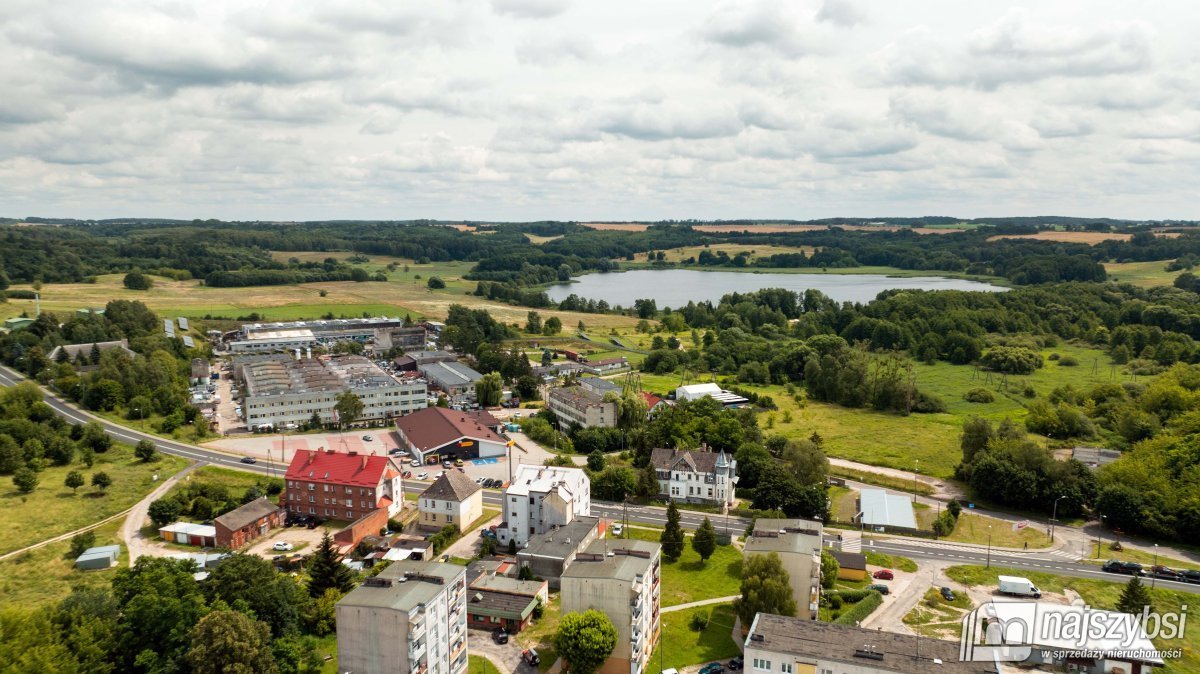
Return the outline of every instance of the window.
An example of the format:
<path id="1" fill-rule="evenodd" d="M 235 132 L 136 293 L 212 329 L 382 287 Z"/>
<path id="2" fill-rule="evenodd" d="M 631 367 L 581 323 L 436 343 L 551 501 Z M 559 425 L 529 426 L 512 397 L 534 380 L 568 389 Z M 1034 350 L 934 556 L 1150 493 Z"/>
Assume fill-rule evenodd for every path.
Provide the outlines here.
<path id="1" fill-rule="evenodd" d="M 308 485 L 308 489 L 311 491 L 315 490 L 315 484 L 313 483 L 309 483 Z"/>
<path id="2" fill-rule="evenodd" d="M 346 517 L 349 521 L 354 519 L 352 511 L 348 510 L 346 512 Z"/>
<path id="3" fill-rule="evenodd" d="M 448 510 L 452 509 L 451 508 L 451 502 L 447 501 L 445 504 L 445 508 Z"/>
<path id="4" fill-rule="evenodd" d="M 793 665 L 790 663 L 783 662 L 785 663 L 781 663 L 780 671 L 786 674 L 792 674 L 793 670 Z"/>
<path id="5" fill-rule="evenodd" d="M 435 513 L 431 513 L 430 516 L 430 521 L 436 522 L 437 520 L 437 514 Z"/>
<path id="6" fill-rule="evenodd" d="M 771 662 L 768 660 L 757 658 L 753 658 L 753 665 L 754 669 L 764 671 L 771 671 Z"/>

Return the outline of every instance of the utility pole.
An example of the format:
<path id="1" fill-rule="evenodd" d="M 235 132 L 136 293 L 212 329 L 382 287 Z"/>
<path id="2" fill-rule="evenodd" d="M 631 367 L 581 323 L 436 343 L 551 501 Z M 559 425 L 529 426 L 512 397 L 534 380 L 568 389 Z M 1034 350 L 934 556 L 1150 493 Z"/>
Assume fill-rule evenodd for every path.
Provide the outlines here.
<path id="1" fill-rule="evenodd" d="M 987 559 L 986 568 L 990 568 L 990 550 L 992 538 L 992 525 L 988 525 L 988 538 L 987 555 Z"/>
<path id="2" fill-rule="evenodd" d="M 1066 497 L 1067 496 L 1063 495 L 1054 500 L 1054 504 L 1051 521 L 1051 533 L 1050 535 L 1052 543 L 1054 542 L 1054 534 L 1055 524 L 1057 520 L 1056 517 L 1057 505 L 1058 501 Z"/>

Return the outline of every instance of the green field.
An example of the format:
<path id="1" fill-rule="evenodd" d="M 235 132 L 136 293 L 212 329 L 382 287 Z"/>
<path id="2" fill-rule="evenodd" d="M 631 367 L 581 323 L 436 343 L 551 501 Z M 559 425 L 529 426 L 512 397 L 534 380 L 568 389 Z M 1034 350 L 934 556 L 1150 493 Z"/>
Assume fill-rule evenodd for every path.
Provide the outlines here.
<path id="1" fill-rule="evenodd" d="M 485 657 L 480 655 L 470 654 L 468 657 L 468 666 L 465 674 L 500 674 L 500 671 L 492 661 Z"/>
<path id="2" fill-rule="evenodd" d="M 1041 527 L 1035 524 L 1014 532 L 1009 522 L 982 516 L 964 511 L 960 515 L 953 533 L 941 540 L 952 541 L 982 545 L 990 544 L 997 547 L 1020 548 L 1026 543 L 1032 548 L 1044 548 L 1050 546 L 1051 542 L 1049 537 Z"/>
<path id="3" fill-rule="evenodd" d="M 82 571 L 74 568 L 74 560 L 65 558 L 71 546 L 69 539 L 47 545 L 0 562 L 0 606 L 34 608 L 57 602 L 69 595 L 74 588 L 93 588 L 108 587 L 120 566 L 128 566 L 128 551 L 119 538 L 118 532 L 123 520 L 119 518 L 95 529 L 95 546 L 122 544 L 122 549 L 117 566 L 110 569 Z"/>
<path id="4" fill-rule="evenodd" d="M 1118 283 L 1127 283 L 1141 287 L 1171 286 L 1181 271 L 1167 272 L 1166 267 L 1169 262 L 1161 261 L 1115 263 L 1103 263 L 1109 280 Z"/>
<path id="5" fill-rule="evenodd" d="M 1039 572 L 994 567 L 988 568 L 977 566 L 953 566 L 944 571 L 951 579 L 968 586 L 996 586 L 998 575 L 1014 575 L 1028 578 L 1044 592 L 1062 593 L 1066 588 L 1077 592 L 1086 604 L 1095 608 L 1112 610 L 1115 606 L 1126 583 L 1058 576 Z M 1155 645 L 1160 649 L 1182 649 L 1182 658 L 1168 662 L 1166 667 L 1154 671 L 1166 674 L 1200 673 L 1200 653 L 1195 646 L 1200 643 L 1200 621 L 1188 620 L 1182 639 L 1171 641 L 1156 641 Z M 1179 611 L 1181 606 L 1189 606 L 1194 603 L 1195 595 L 1188 593 L 1157 588 L 1150 591 L 1154 610 L 1158 612 Z"/>
<path id="6" fill-rule="evenodd" d="M 732 545 L 718 546 L 713 554 L 706 562 L 701 562 L 699 555 L 691 548 L 691 533 L 686 538 L 683 554 L 674 562 L 662 561 L 662 588 L 660 598 L 661 606 L 665 607 L 697 601 L 735 595 L 740 593 L 742 552 Z M 628 527 L 625 536 L 658 542 L 662 531 L 637 527 Z"/>
<path id="7" fill-rule="evenodd" d="M 696 607 L 674 612 L 661 613 L 661 634 L 658 647 L 654 651 L 645 669 L 646 674 L 657 674 L 668 668 L 682 669 L 686 666 L 726 660 L 741 653 L 732 637 L 732 632 L 736 618 L 732 603 Z M 707 620 L 702 631 L 691 630 L 691 622 L 694 615 L 701 615 Z"/>
<path id="8" fill-rule="evenodd" d="M 89 525 L 131 507 L 160 483 L 187 465 L 186 459 L 160 454 L 158 460 L 147 464 L 135 458 L 131 446 L 115 443 L 107 453 L 96 454 L 94 466 L 90 469 L 78 463 L 67 466 L 51 466 L 40 472 L 40 484 L 32 493 L 24 495 L 17 491 L 8 477 L 0 485 L 0 507 L 4 511 L 5 535 L 0 543 L 0 553 L 12 551 Z M 81 472 L 87 483 L 75 493 L 63 485 L 66 474 L 73 470 Z M 103 493 L 90 485 L 92 474 L 105 471 L 112 479 L 113 485 Z"/>

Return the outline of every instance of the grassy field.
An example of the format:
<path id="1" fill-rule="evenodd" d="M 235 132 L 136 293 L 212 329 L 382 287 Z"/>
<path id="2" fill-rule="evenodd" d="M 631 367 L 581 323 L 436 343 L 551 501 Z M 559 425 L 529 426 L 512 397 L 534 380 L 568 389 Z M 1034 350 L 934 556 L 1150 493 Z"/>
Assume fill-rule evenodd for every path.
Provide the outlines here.
<path id="1" fill-rule="evenodd" d="M 831 515 L 833 519 L 845 521 L 851 521 L 857 513 L 856 503 L 858 495 L 857 491 L 845 487 L 831 486 L 828 491 L 827 496 L 831 505 Z"/>
<path id="2" fill-rule="evenodd" d="M 908 572 L 916 572 L 919 566 L 911 559 L 904 557 L 870 551 L 866 551 L 865 554 L 868 564 L 890 569 Z"/>
<path id="3" fill-rule="evenodd" d="M 1162 555 L 1156 556 L 1150 552 L 1127 548 L 1121 551 L 1111 550 L 1109 541 L 1100 546 L 1099 554 L 1097 554 L 1097 544 L 1092 542 L 1087 559 L 1080 561 L 1087 563 L 1102 564 L 1109 560 L 1114 560 L 1136 562 L 1148 567 L 1156 563 L 1168 567 L 1178 569 L 1200 569 L 1200 564 Z"/>
<path id="4" fill-rule="evenodd" d="M 868 484 L 927 496 L 934 494 L 934 489 L 923 482 L 911 480 L 895 476 L 831 465 L 829 471 L 831 475 L 841 477 Z"/>
<path id="5" fill-rule="evenodd" d="M 167 496 L 173 495 L 183 490 L 186 484 L 198 483 L 209 485 L 225 487 L 232 496 L 238 497 L 248 489 L 259 483 L 268 480 L 267 476 L 231 469 L 212 466 L 203 466 L 192 472 L 187 478 L 186 482 L 182 481 L 176 485 L 168 492 Z"/>
<path id="6" fill-rule="evenodd" d="M 683 553 L 676 562 L 669 562 L 664 559 L 662 563 L 662 586 L 660 598 L 661 606 L 665 607 L 697 601 L 740 594 L 742 554 L 735 546 L 717 546 L 715 553 L 704 563 L 699 556 L 691 547 L 691 535 L 688 534 Z M 662 530 L 657 530 L 629 527 L 625 536 L 647 540 L 658 541 Z"/>
<path id="7" fill-rule="evenodd" d="M 74 568 L 73 559 L 66 559 L 70 546 L 70 540 L 64 540 L 16 556 L 0 562 L 0 606 L 33 608 L 57 602 L 69 595 L 73 588 L 89 588 L 108 587 L 119 568 L 128 565 L 128 553 L 123 544 L 117 567 L 101 570 L 80 571 Z M 95 546 L 121 544 L 118 533 L 123 520 L 117 519 L 95 529 Z"/>
<path id="8" fill-rule="evenodd" d="M 1021 548 L 1027 542 L 1031 548 L 1047 548 L 1051 543 L 1049 536 L 1037 525 L 1032 525 L 1015 532 L 1008 522 L 973 514 L 965 511 L 960 514 L 954 532 L 942 540 L 984 545 L 989 542 L 989 525 L 990 527 L 990 544 L 996 547 Z"/>
<path id="9" fill-rule="evenodd" d="M 741 653 L 732 638 L 732 631 L 736 617 L 732 603 L 703 606 L 661 614 L 661 634 L 658 646 L 653 653 L 645 669 L 647 674 L 658 674 L 665 669 L 672 668 L 681 669 L 686 666 L 726 660 Z M 702 615 L 707 621 L 703 629 L 697 632 L 691 629 L 691 622 L 694 615 Z"/>
<path id="10" fill-rule="evenodd" d="M 484 656 L 471 654 L 468 657 L 468 666 L 465 674 L 500 674 L 500 671 L 493 662 Z"/>
<path id="11" fill-rule="evenodd" d="M 9 552 L 88 525 L 131 507 L 160 482 L 182 469 L 187 463 L 186 459 L 160 454 L 158 460 L 147 464 L 135 458 L 131 446 L 115 443 L 108 452 L 96 455 L 93 467 L 89 469 L 78 463 L 61 467 L 48 467 L 39 474 L 40 483 L 32 493 L 25 495 L 19 493 L 7 477 L 0 484 L 0 507 L 5 525 L 5 535 L 0 544 L 0 553 Z M 81 472 L 87 483 L 75 493 L 63 485 L 66 474 L 73 470 Z M 91 476 L 103 471 L 113 479 L 113 485 L 103 493 L 90 485 Z"/>
<path id="12" fill-rule="evenodd" d="M 1166 270 L 1167 261 L 1149 261 L 1147 262 L 1110 263 L 1103 263 L 1111 281 L 1122 283 L 1129 283 L 1136 286 L 1145 287 L 1170 286 L 1181 271 L 1170 272 Z"/>
<path id="13" fill-rule="evenodd" d="M 971 566 L 954 566 L 946 569 L 946 575 L 956 581 L 969 586 L 996 586 L 998 575 L 1015 575 L 1027 578 L 1045 592 L 1061 593 L 1068 589 L 1078 593 L 1087 605 L 1101 609 L 1111 609 L 1115 607 L 1125 583 L 1091 579 L 1072 578 L 1025 570 Z M 1154 671 L 1166 674 L 1200 673 L 1200 653 L 1195 646 L 1200 643 L 1200 621 L 1188 620 L 1182 640 L 1156 641 L 1155 645 L 1160 649 L 1182 649 L 1182 658 L 1168 662 L 1166 667 Z M 1196 595 L 1158 588 L 1150 591 L 1154 612 L 1179 611 L 1181 606 L 1192 605 Z"/>
<path id="14" fill-rule="evenodd" d="M 384 263 L 392 258 L 373 258 L 371 263 L 361 265 L 372 272 L 382 271 L 388 275 L 388 282 L 336 282 L 240 288 L 213 288 L 201 285 L 199 280 L 178 281 L 154 276 L 155 287 L 147 291 L 133 291 L 122 288 L 122 274 L 100 276 L 94 284 L 47 284 L 41 289 L 42 309 L 66 314 L 79 308 L 103 306 L 111 299 L 139 300 L 160 315 L 200 318 L 206 315 L 234 318 L 256 312 L 268 320 L 292 320 L 325 316 L 394 315 L 444 319 L 451 303 L 487 309 L 496 319 L 509 324 L 524 324 L 528 309 L 474 297 L 475 282 L 461 279 L 473 264 L 464 262 L 442 262 L 421 265 L 409 262 L 407 273 L 402 265 L 393 272 L 386 272 Z M 543 318 L 556 314 L 569 329 L 581 321 L 595 328 L 632 327 L 637 319 L 620 316 L 541 310 Z M 13 300 L 0 305 L 0 318 L 34 312 L 33 300 Z M 440 276 L 446 283 L 446 289 L 433 291 L 425 287 L 429 276 Z M 294 252 L 278 252 L 285 257 L 302 255 Z M 340 255 L 320 253 L 322 257 Z"/>

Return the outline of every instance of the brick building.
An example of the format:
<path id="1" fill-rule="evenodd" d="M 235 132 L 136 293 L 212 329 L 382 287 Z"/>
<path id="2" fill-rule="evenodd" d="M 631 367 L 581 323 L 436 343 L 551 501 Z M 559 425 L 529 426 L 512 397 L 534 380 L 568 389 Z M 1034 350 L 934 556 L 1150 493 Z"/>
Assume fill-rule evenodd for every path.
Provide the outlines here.
<path id="1" fill-rule="evenodd" d="M 287 511 L 265 498 L 261 497 L 214 519 L 217 546 L 237 550 L 272 529 L 283 526 Z"/>
<path id="2" fill-rule="evenodd" d="M 403 506 L 401 469 L 391 457 L 319 449 L 315 450 L 296 450 L 285 476 L 285 487 L 279 504 L 292 514 L 350 521 L 354 521 L 380 508 L 387 510 L 389 518 L 399 513 Z"/>

